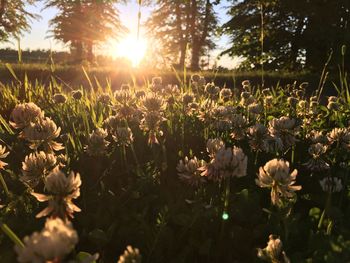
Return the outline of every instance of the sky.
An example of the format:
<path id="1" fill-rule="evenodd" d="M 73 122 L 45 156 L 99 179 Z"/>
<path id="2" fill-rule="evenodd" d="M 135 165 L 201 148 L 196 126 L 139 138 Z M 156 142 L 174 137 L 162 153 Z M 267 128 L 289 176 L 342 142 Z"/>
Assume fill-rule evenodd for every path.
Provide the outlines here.
<path id="1" fill-rule="evenodd" d="M 40 15 L 40 19 L 31 21 L 31 30 L 23 34 L 20 41 L 22 50 L 29 49 L 33 50 L 38 49 L 69 50 L 68 46 L 66 46 L 50 37 L 49 29 L 49 21 L 56 15 L 56 10 L 52 8 L 47 9 L 43 9 L 43 5 L 42 1 L 38 1 L 35 6 L 27 6 L 27 10 Z M 128 28 L 131 34 L 136 34 L 137 24 L 137 19 L 138 7 L 137 0 L 132 0 L 125 4 L 121 4 L 117 5 L 122 23 Z M 123 56 L 124 49 L 117 43 L 112 41 L 99 49 L 99 52 L 103 53 L 105 52 L 111 54 L 116 57 Z M 217 49 L 212 51 L 211 58 L 211 64 L 213 64 L 216 59 L 218 54 L 223 50 L 225 46 L 227 47 L 229 41 L 227 37 L 219 37 L 216 42 L 218 45 Z M 237 64 L 237 58 L 232 58 L 225 56 L 218 60 L 217 59 L 217 64 L 230 68 L 234 68 Z M 229 19 L 226 13 L 225 2 L 224 3 L 216 7 L 216 11 L 220 20 L 220 23 L 223 23 Z M 141 23 L 148 19 L 153 7 L 142 7 L 142 14 Z M 12 39 L 9 43 L 1 43 L 0 48 L 10 47 L 17 49 L 17 41 Z M 147 39 L 144 30 L 141 30 L 141 37 Z"/>

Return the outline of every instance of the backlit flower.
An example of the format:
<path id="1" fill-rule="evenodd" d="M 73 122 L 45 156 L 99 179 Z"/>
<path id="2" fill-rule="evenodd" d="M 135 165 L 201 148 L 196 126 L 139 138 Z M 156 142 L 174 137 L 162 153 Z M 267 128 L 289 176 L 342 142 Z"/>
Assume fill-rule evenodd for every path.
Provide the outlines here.
<path id="1" fill-rule="evenodd" d="M 50 218 L 46 220 L 45 227 L 39 232 L 34 232 L 31 236 L 27 236 L 23 239 L 24 247 L 15 246 L 15 250 L 17 254 L 17 258 L 18 262 L 23 263 L 34 263 L 57 262 L 63 262 L 64 257 L 70 253 L 74 248 L 78 241 L 78 237 L 77 233 L 73 228 L 71 222 L 64 221 L 59 218 Z"/>
<path id="2" fill-rule="evenodd" d="M 201 176 L 201 171 L 198 169 L 206 164 L 204 160 L 199 160 L 195 157 L 192 159 L 187 158 L 189 157 L 185 157 L 184 161 L 180 160 L 176 168 L 177 168 L 178 174 L 180 179 L 185 182 L 192 186 L 197 187 L 204 182 L 205 182 L 205 180 L 203 176 Z"/>
<path id="3" fill-rule="evenodd" d="M 24 128 L 30 124 L 31 122 L 35 122 L 40 119 L 44 117 L 44 114 L 40 108 L 35 104 L 31 102 L 28 103 L 18 104 L 13 110 L 10 117 L 10 125 L 16 129 L 20 129 Z"/>
<path id="4" fill-rule="evenodd" d="M 290 174 L 289 162 L 282 160 L 274 159 L 266 163 L 264 167 L 260 167 L 258 177 L 259 178 L 255 180 L 257 185 L 263 188 L 271 188 L 271 198 L 272 204 L 276 205 L 280 203 L 281 198 L 290 198 L 294 197 L 294 192 L 300 190 L 302 186 L 294 186 L 297 174 L 297 170 L 296 169 Z"/>
<path id="5" fill-rule="evenodd" d="M 38 152 L 32 153 L 26 156 L 24 162 L 22 162 L 22 171 L 23 175 L 20 179 L 27 184 L 33 188 L 56 166 L 57 162 L 56 157 L 52 154 L 46 154 L 45 152 L 42 151 Z"/>
<path id="6" fill-rule="evenodd" d="M 39 218 L 51 214 L 55 217 L 59 217 L 63 219 L 67 217 L 73 217 L 73 213 L 82 211 L 71 201 L 80 196 L 80 190 L 81 182 L 80 175 L 73 172 L 70 173 L 68 177 L 62 172 L 56 167 L 45 179 L 45 190 L 50 193 L 48 195 L 36 193 L 31 194 L 40 202 L 44 202 L 48 201 L 48 206 L 35 217 Z"/>

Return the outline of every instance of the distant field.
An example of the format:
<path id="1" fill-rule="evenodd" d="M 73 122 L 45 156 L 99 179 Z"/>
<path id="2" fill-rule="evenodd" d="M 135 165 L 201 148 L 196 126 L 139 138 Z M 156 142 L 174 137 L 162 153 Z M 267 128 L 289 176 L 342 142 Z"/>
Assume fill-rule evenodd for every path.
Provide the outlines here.
<path id="1" fill-rule="evenodd" d="M 179 84 L 179 78 L 184 81 L 184 72 L 176 72 L 169 70 L 162 71 L 156 70 L 134 69 L 129 69 L 106 67 L 85 67 L 86 71 L 94 84 L 97 80 L 103 86 L 110 80 L 113 89 L 119 88 L 122 83 L 134 83 L 135 80 L 138 85 L 142 85 L 147 81 L 151 80 L 153 76 L 161 76 L 165 83 Z M 47 84 L 53 76 L 59 82 L 65 83 L 68 86 L 74 87 L 82 85 L 85 86 L 89 84 L 81 66 L 68 66 L 56 65 L 53 72 L 49 65 L 37 64 L 10 64 L 18 78 L 23 80 L 26 72 L 29 81 L 37 81 Z M 214 81 L 217 85 L 221 86 L 225 85 L 230 88 L 239 87 L 242 80 L 249 79 L 255 85 L 261 85 L 261 74 L 259 71 L 245 72 L 238 71 L 228 72 L 212 72 L 205 71 L 200 73 L 205 76 L 207 81 Z M 265 86 L 276 86 L 277 84 L 284 85 L 297 81 L 298 83 L 305 82 L 310 82 L 309 88 L 311 92 L 318 87 L 319 79 L 320 74 L 312 74 L 308 72 L 264 72 Z M 5 64 L 0 64 L 0 81 L 7 83 L 15 80 L 11 73 Z M 188 81 L 193 73 L 186 71 L 186 80 Z"/>

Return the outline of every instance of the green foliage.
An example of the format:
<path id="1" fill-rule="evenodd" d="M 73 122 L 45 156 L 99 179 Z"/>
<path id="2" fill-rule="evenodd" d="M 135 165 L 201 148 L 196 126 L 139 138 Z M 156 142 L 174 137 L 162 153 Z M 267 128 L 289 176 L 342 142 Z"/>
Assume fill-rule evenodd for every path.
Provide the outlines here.
<path id="1" fill-rule="evenodd" d="M 26 5 L 35 3 L 36 0 L 1 0 L 0 3 L 0 42 L 7 41 L 10 36 L 18 38 L 24 31 L 29 31 L 30 27 L 29 23 L 31 19 L 39 18 L 36 14 L 31 13 L 26 10 Z"/>
<path id="2" fill-rule="evenodd" d="M 306 1 L 272 0 L 250 1 L 239 1 L 233 0 L 228 12 L 231 18 L 222 27 L 223 33 L 230 36 L 232 45 L 222 54 L 228 54 L 232 56 L 243 56 L 246 60 L 241 67 L 249 68 L 253 65 L 256 69 L 263 61 L 266 69 L 287 68 L 295 69 L 306 68 L 316 70 L 321 69 L 327 58 L 327 54 L 332 50 L 338 55 L 343 45 L 350 45 L 349 32 L 349 27 L 350 15 L 349 17 L 350 4 L 348 0 L 341 1 L 328 0 Z M 341 61 L 338 57 L 331 65 L 335 66 Z M 261 45 L 263 40 L 263 51 Z"/>

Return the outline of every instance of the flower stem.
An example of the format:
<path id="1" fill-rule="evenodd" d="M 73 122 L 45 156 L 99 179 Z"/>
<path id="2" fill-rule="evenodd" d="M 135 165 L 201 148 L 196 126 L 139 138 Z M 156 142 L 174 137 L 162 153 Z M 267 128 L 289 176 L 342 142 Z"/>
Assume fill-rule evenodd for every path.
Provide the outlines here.
<path id="1" fill-rule="evenodd" d="M 6 194 L 8 197 L 10 195 L 7 185 L 1 173 L 0 174 L 0 180 Z"/>
<path id="2" fill-rule="evenodd" d="M 329 192 L 326 200 L 325 207 L 321 215 L 318 225 L 318 229 L 321 229 L 324 219 L 329 209 L 329 207 L 331 203 L 331 192 Z"/>
<path id="3" fill-rule="evenodd" d="M 23 248 L 24 246 L 23 242 L 19 239 L 19 238 L 6 224 L 2 223 L 0 223 L 0 227 L 3 232 L 10 238 L 15 245 L 19 245 L 18 246 Z"/>

